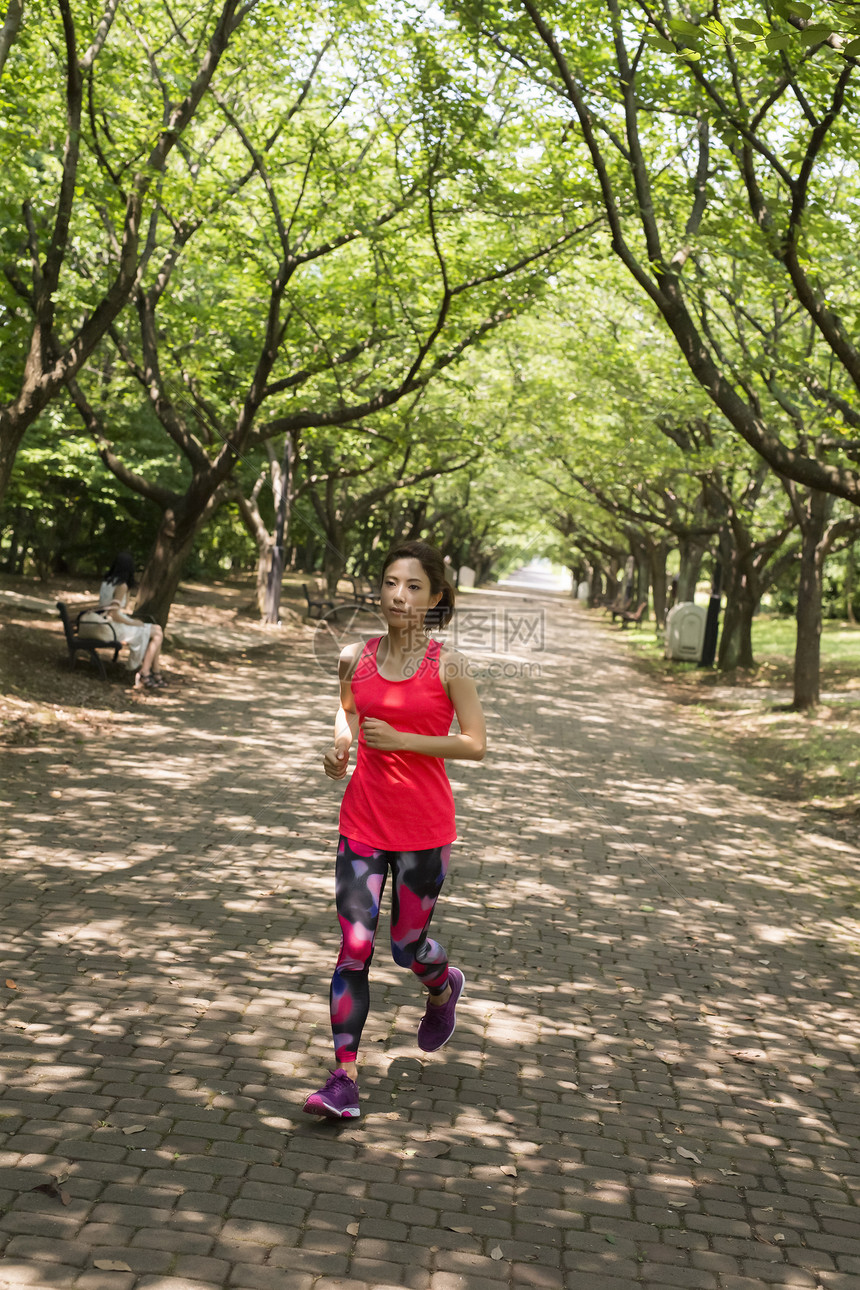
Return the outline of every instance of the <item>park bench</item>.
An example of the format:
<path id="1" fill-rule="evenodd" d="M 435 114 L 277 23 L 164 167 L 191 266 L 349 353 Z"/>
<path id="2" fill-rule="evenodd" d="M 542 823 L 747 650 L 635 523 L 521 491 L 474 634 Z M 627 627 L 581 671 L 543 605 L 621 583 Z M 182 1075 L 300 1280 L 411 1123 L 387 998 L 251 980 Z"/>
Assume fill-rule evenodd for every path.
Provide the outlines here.
<path id="1" fill-rule="evenodd" d="M 316 583 L 312 588 L 306 582 L 301 586 L 307 603 L 307 618 L 322 618 L 324 614 L 336 608 L 337 602 L 330 598 Z"/>
<path id="2" fill-rule="evenodd" d="M 615 601 L 606 605 L 604 611 L 610 614 L 614 623 L 616 617 L 622 616 L 626 613 L 630 612 L 630 606 L 632 602 L 630 597 L 619 596 Z"/>
<path id="3" fill-rule="evenodd" d="M 644 614 L 647 608 L 647 601 L 642 601 L 635 611 L 624 611 L 620 612 L 621 624 L 622 629 L 626 628 L 630 623 L 636 626 L 640 625 Z"/>
<path id="4" fill-rule="evenodd" d="M 357 604 L 364 605 L 371 607 L 377 607 L 381 601 L 380 593 L 373 589 L 369 580 L 352 577 L 350 581 L 353 588 L 353 592 L 354 598 Z"/>
<path id="5" fill-rule="evenodd" d="M 103 680 L 107 677 L 102 659 L 99 655 L 99 650 L 111 650 L 113 654 L 112 662 L 116 662 L 122 643 L 118 639 L 114 626 L 109 620 L 104 618 L 87 620 L 86 615 L 92 612 L 91 608 L 81 610 L 73 620 L 69 610 L 69 606 L 63 602 L 57 602 L 57 607 L 62 621 L 69 653 L 70 667 L 74 667 L 78 653 L 85 652 L 98 667 Z"/>
<path id="6" fill-rule="evenodd" d="M 370 612 L 378 602 L 378 596 L 375 602 L 368 599 L 373 593 L 368 590 L 368 597 L 360 599 L 356 593 L 350 597 L 339 596 L 336 600 L 329 595 L 321 578 L 312 584 L 302 584 L 302 588 L 307 604 L 307 618 L 321 620 L 329 614 L 336 614 L 342 610 Z M 355 593 L 355 580 L 351 580 Z"/>

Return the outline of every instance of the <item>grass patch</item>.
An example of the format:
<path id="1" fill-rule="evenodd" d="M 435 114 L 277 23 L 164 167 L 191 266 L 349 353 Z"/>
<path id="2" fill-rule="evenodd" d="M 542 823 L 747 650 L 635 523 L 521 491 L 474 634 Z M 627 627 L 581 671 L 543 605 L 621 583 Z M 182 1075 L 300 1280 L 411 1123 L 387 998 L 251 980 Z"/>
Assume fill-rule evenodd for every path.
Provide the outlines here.
<path id="1" fill-rule="evenodd" d="M 788 712 L 786 704 L 791 695 L 796 629 L 794 619 L 760 614 L 753 624 L 753 647 L 757 668 L 725 673 L 663 658 L 663 638 L 650 623 L 635 631 L 616 632 L 650 675 L 657 677 L 676 701 L 695 708 L 703 721 L 723 731 L 744 763 L 751 787 L 804 808 L 839 835 L 855 841 L 860 810 L 860 626 L 831 620 L 823 624 L 821 651 L 821 690 L 825 700 L 811 713 Z"/>

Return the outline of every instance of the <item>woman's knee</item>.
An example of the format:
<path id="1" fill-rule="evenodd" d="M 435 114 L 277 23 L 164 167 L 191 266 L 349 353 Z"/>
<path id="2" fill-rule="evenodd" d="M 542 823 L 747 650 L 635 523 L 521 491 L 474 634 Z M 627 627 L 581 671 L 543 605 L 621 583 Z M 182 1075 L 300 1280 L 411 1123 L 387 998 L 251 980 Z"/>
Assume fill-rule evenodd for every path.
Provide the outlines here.
<path id="1" fill-rule="evenodd" d="M 429 968 L 447 963 L 447 954 L 442 946 L 430 939 L 425 939 L 417 948 L 415 944 L 400 944 L 392 939 L 391 944 L 391 951 L 394 961 L 398 966 L 409 969 L 421 976 Z"/>
<path id="2" fill-rule="evenodd" d="M 339 956 L 335 968 L 335 973 L 340 976 L 352 974 L 366 974 L 369 970 L 372 959 L 372 953 L 368 956 L 344 948 Z"/>
<path id="3" fill-rule="evenodd" d="M 155 624 L 152 629 L 151 638 L 154 642 L 160 645 L 163 640 L 163 630 L 161 626 L 157 624 Z"/>
<path id="4" fill-rule="evenodd" d="M 414 970 L 416 958 L 411 948 L 398 945 L 395 941 L 391 941 L 391 951 L 393 960 L 399 967 L 412 969 Z"/>

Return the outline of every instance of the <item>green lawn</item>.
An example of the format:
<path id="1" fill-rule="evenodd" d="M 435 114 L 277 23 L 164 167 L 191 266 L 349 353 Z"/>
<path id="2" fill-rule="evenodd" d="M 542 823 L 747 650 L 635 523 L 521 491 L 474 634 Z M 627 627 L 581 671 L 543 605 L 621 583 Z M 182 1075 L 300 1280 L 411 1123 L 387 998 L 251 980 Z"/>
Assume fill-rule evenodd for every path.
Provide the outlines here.
<path id="1" fill-rule="evenodd" d="M 790 680 L 796 641 L 796 624 L 794 618 L 763 614 L 755 618 L 753 626 L 753 650 L 759 671 L 767 674 L 768 683 L 776 683 L 780 678 Z M 860 681 L 860 628 L 838 620 L 826 620 L 823 625 L 821 649 L 822 679 L 835 683 L 855 677 Z M 700 671 L 696 665 L 663 660 L 663 636 L 657 634 L 653 621 L 638 629 L 628 628 L 623 634 L 642 656 L 661 663 L 661 670 L 676 673 Z"/>
<path id="2" fill-rule="evenodd" d="M 796 624 L 794 619 L 769 615 L 759 615 L 753 622 L 753 645 L 755 658 L 762 659 L 782 656 L 792 658 L 795 650 Z M 826 620 L 823 625 L 822 638 L 822 661 L 854 663 L 860 668 L 860 626 L 853 626 L 837 620 Z"/>
<path id="3" fill-rule="evenodd" d="M 774 703 L 773 690 L 787 697 L 791 692 L 796 629 L 794 619 L 763 614 L 756 618 L 752 631 L 756 670 L 725 673 L 663 658 L 663 641 L 651 624 L 618 632 L 652 675 L 660 676 L 682 702 L 693 705 L 701 720 L 730 740 L 749 770 L 749 782 L 771 796 L 807 807 L 830 828 L 856 836 L 860 804 L 860 627 L 830 620 L 823 624 L 821 675 L 822 704 L 811 712 L 793 713 L 782 697 Z M 726 687 L 740 687 L 736 701 L 729 697 Z M 756 690 L 762 693 L 758 703 L 753 696 Z"/>

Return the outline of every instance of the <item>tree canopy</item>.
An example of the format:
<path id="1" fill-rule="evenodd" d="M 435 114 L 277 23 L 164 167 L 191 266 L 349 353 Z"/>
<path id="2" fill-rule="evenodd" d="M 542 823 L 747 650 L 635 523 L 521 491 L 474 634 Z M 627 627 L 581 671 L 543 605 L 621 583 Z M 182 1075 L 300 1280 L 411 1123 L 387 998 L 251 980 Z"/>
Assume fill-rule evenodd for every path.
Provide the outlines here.
<path id="1" fill-rule="evenodd" d="M 26 549 L 41 566 L 113 543 L 123 525 L 147 560 L 140 606 L 164 622 L 191 552 L 234 550 L 265 574 L 287 539 L 333 581 L 347 568 L 364 570 L 384 531 L 436 531 L 461 559 L 486 572 L 518 543 L 558 554 L 610 582 L 630 559 L 650 585 L 658 620 L 664 612 L 668 560 L 688 595 L 705 558 L 722 568 L 729 606 L 721 662 L 750 662 L 750 619 L 767 587 L 797 576 L 803 604 L 820 603 L 824 559 L 854 534 L 860 496 L 856 137 L 860 23 L 852 5 L 779 0 L 703 9 L 614 0 L 480 0 L 392 6 L 367 0 L 226 0 L 212 5 L 36 0 L 7 5 L 0 41 L 0 511 L 9 568 Z M 54 480 L 51 520 L 36 534 L 33 500 Z"/>

